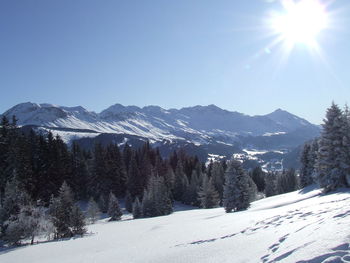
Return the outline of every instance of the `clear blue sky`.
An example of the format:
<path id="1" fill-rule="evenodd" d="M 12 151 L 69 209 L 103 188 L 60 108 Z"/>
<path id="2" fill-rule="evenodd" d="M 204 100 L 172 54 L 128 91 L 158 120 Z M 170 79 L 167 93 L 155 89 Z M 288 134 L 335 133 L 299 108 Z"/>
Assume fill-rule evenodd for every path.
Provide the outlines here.
<path id="1" fill-rule="evenodd" d="M 316 123 L 320 123 L 327 108 L 333 100 L 340 105 L 350 101 L 350 21 L 349 0 L 336 0 L 328 7 L 332 14 L 334 28 L 325 31 L 318 41 L 324 52 L 324 60 L 314 55 L 304 45 L 297 45 L 283 64 L 278 46 L 265 50 L 272 39 L 267 36 L 269 31 L 264 22 L 269 11 L 282 9 L 278 0 L 178 0 L 174 1 L 154 0 L 0 0 L 0 113 L 18 103 L 29 101 L 40 103 L 44 102 L 68 106 L 82 105 L 89 110 L 98 112 L 115 103 L 140 106 L 157 105 L 167 108 L 178 108 L 186 106 L 214 104 L 225 109 L 239 111 L 250 115 L 265 114 L 278 108 L 282 108 Z"/>

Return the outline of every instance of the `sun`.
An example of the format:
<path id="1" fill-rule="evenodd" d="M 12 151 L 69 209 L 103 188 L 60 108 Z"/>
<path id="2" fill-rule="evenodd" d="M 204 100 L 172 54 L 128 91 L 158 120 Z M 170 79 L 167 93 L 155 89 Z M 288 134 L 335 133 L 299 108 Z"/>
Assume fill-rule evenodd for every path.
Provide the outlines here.
<path id="1" fill-rule="evenodd" d="M 303 44 L 311 47 L 317 43 L 317 37 L 328 25 L 328 15 L 326 11 L 326 7 L 320 2 L 317 0 L 301 0 L 297 1 L 291 0 L 282 0 L 283 12 L 277 13 L 274 14 L 271 19 L 271 26 L 274 34 L 278 35 L 279 39 L 286 44 L 291 47 L 297 44 Z"/>

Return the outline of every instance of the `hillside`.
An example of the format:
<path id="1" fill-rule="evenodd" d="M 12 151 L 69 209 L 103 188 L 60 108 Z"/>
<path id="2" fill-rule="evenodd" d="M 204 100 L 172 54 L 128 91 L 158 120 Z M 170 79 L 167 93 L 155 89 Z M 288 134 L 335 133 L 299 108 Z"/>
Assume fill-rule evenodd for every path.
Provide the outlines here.
<path id="1" fill-rule="evenodd" d="M 323 195 L 318 189 L 308 191 L 291 193 L 268 198 L 254 202 L 249 210 L 242 212 L 226 214 L 222 208 L 203 210 L 178 207 L 178 211 L 168 216 L 147 219 L 129 220 L 131 216 L 125 215 L 123 221 L 110 223 L 103 220 L 89 227 L 90 234 L 85 237 L 59 241 L 54 241 L 0 252 L 0 259 L 1 263 L 28 262 L 43 262 L 47 263 L 62 262 L 169 262 L 314 262 L 350 262 L 350 252 L 349 248 L 350 236 L 347 230 L 350 223 L 350 190 L 341 190 L 333 194 Z"/>
<path id="2" fill-rule="evenodd" d="M 180 109 L 166 109 L 156 106 L 147 106 L 142 108 L 134 106 L 124 106 L 120 104 L 116 104 L 98 113 L 89 111 L 80 106 L 74 107 L 67 107 L 48 104 L 39 104 L 27 102 L 19 104 L 6 111 L 3 115 L 11 118 L 14 114 L 18 120 L 18 124 L 26 130 L 32 128 L 38 132 L 45 133 L 49 131 L 59 135 L 65 142 L 70 143 L 75 140 L 86 149 L 90 149 L 98 142 L 105 144 L 114 143 L 121 146 L 127 143 L 132 146 L 137 146 L 149 140 L 152 146 L 159 147 L 164 157 L 180 147 L 184 149 L 190 154 L 197 155 L 203 162 L 207 160 L 209 154 L 231 157 L 233 153 L 245 154 L 244 149 L 255 149 L 267 151 L 281 151 L 285 153 L 291 151 L 305 142 L 319 135 L 320 128 L 301 118 L 286 111 L 279 109 L 267 115 L 251 116 L 236 112 L 224 110 L 214 105 L 189 107 Z M 259 159 L 253 166 L 262 165 L 272 160 Z M 278 162 L 282 161 L 286 157 L 279 157 Z M 295 161 L 291 167 L 297 167 Z M 245 159 L 251 159 L 247 155 Z"/>

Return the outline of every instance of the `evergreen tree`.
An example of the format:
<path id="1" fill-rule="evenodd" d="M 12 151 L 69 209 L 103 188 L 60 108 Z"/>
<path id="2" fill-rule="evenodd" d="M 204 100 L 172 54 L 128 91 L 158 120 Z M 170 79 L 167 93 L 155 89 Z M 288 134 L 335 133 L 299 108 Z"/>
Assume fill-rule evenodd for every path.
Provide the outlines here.
<path id="1" fill-rule="evenodd" d="M 201 184 L 200 183 L 196 170 L 193 170 L 191 177 L 190 182 L 188 186 L 185 191 L 183 200 L 185 204 L 195 206 L 199 206 L 200 204 L 200 202 L 198 198 L 198 193 L 200 189 Z"/>
<path id="2" fill-rule="evenodd" d="M 84 153 L 79 146 L 75 141 L 73 141 L 71 149 L 71 159 L 72 175 L 69 182 L 68 182 L 72 187 L 72 189 L 76 195 L 78 199 L 85 199 L 87 196 L 88 183 L 89 173 L 87 161 L 84 155 Z"/>
<path id="3" fill-rule="evenodd" d="M 346 185 L 350 188 L 350 112 L 348 107 L 346 104 L 343 115 L 344 121 L 344 125 L 342 130 L 343 134 L 343 138 L 342 143 L 344 150 L 344 160 L 342 168 L 344 168 Z"/>
<path id="4" fill-rule="evenodd" d="M 277 179 L 277 193 L 280 194 L 291 192 L 297 190 L 299 185 L 297 176 L 294 169 L 287 169 L 289 170 L 284 170 L 282 173 L 278 174 Z"/>
<path id="5" fill-rule="evenodd" d="M 140 172 L 137 161 L 137 157 L 135 153 L 133 153 L 129 166 L 129 169 L 127 183 L 127 190 L 130 194 L 133 199 L 137 196 L 141 198 L 143 194 L 144 188 L 143 181 L 144 181 Z"/>
<path id="6" fill-rule="evenodd" d="M 30 199 L 28 195 L 24 190 L 19 188 L 19 184 L 15 177 L 13 179 L 7 182 L 4 193 L 4 197 L 2 201 L 2 204 L 0 208 L 0 227 L 1 231 L 0 236 L 5 234 L 5 232 L 8 226 L 7 221 L 11 219 L 13 222 L 17 219 L 20 212 L 21 207 L 24 206 L 29 205 Z"/>
<path id="7" fill-rule="evenodd" d="M 312 168 L 312 172 L 311 175 L 313 182 L 316 182 L 317 180 L 317 171 L 316 169 L 318 154 L 319 147 L 318 142 L 318 138 L 317 138 L 312 141 L 310 150 L 309 155 L 309 167 Z"/>
<path id="8" fill-rule="evenodd" d="M 133 207 L 132 212 L 134 220 L 135 219 L 141 218 L 143 216 L 142 213 L 142 207 L 140 202 L 137 196 L 134 203 L 133 202 Z"/>
<path id="9" fill-rule="evenodd" d="M 101 213 L 98 205 L 92 197 L 89 200 L 86 215 L 89 222 L 89 223 L 93 224 L 94 223 L 98 220 L 100 219 Z"/>
<path id="10" fill-rule="evenodd" d="M 182 162 L 180 161 L 178 161 L 175 172 L 175 180 L 173 194 L 174 199 L 178 201 L 182 201 L 184 196 L 185 191 L 187 186 L 186 183 L 186 176 L 183 170 Z M 187 182 L 188 184 L 188 179 Z"/>
<path id="11" fill-rule="evenodd" d="M 225 181 L 223 198 L 223 204 L 226 212 L 237 211 L 243 210 L 248 208 L 250 204 L 249 201 L 249 189 L 248 176 L 243 169 L 240 162 L 235 160 L 231 160 L 228 165 L 225 175 Z"/>
<path id="12" fill-rule="evenodd" d="M 219 195 L 220 203 L 223 197 L 224 182 L 225 176 L 225 172 L 221 162 L 216 162 L 212 163 L 211 171 L 211 175 L 215 188 Z"/>
<path id="13" fill-rule="evenodd" d="M 82 235 L 86 233 L 87 231 L 86 227 L 85 226 L 85 219 L 84 215 L 79 207 L 75 204 L 73 204 L 71 212 L 71 230 L 73 235 Z"/>
<path id="14" fill-rule="evenodd" d="M 126 209 L 130 214 L 133 210 L 133 201 L 131 195 L 129 191 L 126 192 L 125 201 L 125 207 Z"/>
<path id="15" fill-rule="evenodd" d="M 120 220 L 123 213 L 122 212 L 120 208 L 118 200 L 112 192 L 110 192 L 109 199 L 108 211 L 108 215 L 112 218 L 109 219 L 109 221 L 115 221 Z"/>
<path id="16" fill-rule="evenodd" d="M 311 146 L 309 143 L 305 143 L 301 155 L 300 160 L 301 164 L 300 173 L 300 184 L 302 188 L 312 184 L 313 183 L 313 179 L 312 176 L 314 168 L 312 165 L 312 161 L 310 160 L 311 150 Z"/>
<path id="17" fill-rule="evenodd" d="M 111 191 L 118 196 L 123 196 L 125 193 L 126 173 L 123 159 L 120 152 L 118 147 L 114 145 L 109 145 L 106 150 L 105 161 L 105 169 L 104 180 L 106 185 L 104 189 Z"/>
<path id="18" fill-rule="evenodd" d="M 212 179 L 205 175 L 203 179 L 203 182 L 198 193 L 198 198 L 200 202 L 200 207 L 203 208 L 213 208 L 218 206 L 220 199 L 219 200 L 219 195 L 214 186 Z"/>
<path id="19" fill-rule="evenodd" d="M 101 194 L 98 200 L 98 206 L 101 212 L 103 213 L 107 213 L 108 209 L 108 200 L 106 195 Z"/>
<path id="20" fill-rule="evenodd" d="M 52 222 L 55 228 L 55 238 L 61 238 L 70 237 L 73 235 L 72 226 L 72 211 L 74 206 L 74 202 L 70 187 L 64 182 L 59 190 L 59 195 L 55 198 L 51 198 L 51 200 L 49 209 L 51 217 Z"/>
<path id="21" fill-rule="evenodd" d="M 101 143 L 96 143 L 94 147 L 93 154 L 92 169 L 91 176 L 89 182 L 89 193 L 90 195 L 95 197 L 95 198 L 103 196 L 104 197 L 108 195 L 109 193 L 109 184 L 111 183 L 106 180 L 107 171 L 106 156 L 106 151 L 104 147 L 103 147 Z"/>
<path id="22" fill-rule="evenodd" d="M 265 188 L 265 174 L 261 167 L 259 166 L 258 166 L 253 169 L 252 174 L 251 176 L 253 180 L 257 187 L 257 190 L 260 192 L 264 192 Z"/>
<path id="23" fill-rule="evenodd" d="M 164 183 L 164 178 L 156 176 L 152 176 L 149 181 L 148 187 L 145 190 L 142 202 L 142 213 L 144 217 L 151 217 L 165 215 L 172 213 L 172 204 L 169 196 L 169 192 Z"/>
<path id="24" fill-rule="evenodd" d="M 343 144 L 344 134 L 344 128 L 346 125 L 345 119 L 341 110 L 336 104 L 332 103 L 332 106 L 327 111 L 323 126 L 323 130 L 319 142 L 319 148 L 317 162 L 317 166 L 318 180 L 321 187 L 327 192 L 346 185 L 346 175 L 349 168 L 346 159 L 348 148 Z"/>
<path id="25" fill-rule="evenodd" d="M 174 190 L 175 180 L 175 176 L 174 172 L 172 168 L 168 163 L 166 166 L 166 171 L 164 176 L 165 184 L 168 186 L 166 187 L 172 191 Z"/>
<path id="26" fill-rule="evenodd" d="M 257 198 L 257 196 L 258 192 L 257 187 L 255 183 L 251 177 L 249 175 L 248 177 L 249 193 L 249 202 L 252 202 L 256 200 Z"/>
<path id="27" fill-rule="evenodd" d="M 265 177 L 265 196 L 268 197 L 273 196 L 278 194 L 277 183 L 277 174 L 274 172 L 269 172 Z"/>

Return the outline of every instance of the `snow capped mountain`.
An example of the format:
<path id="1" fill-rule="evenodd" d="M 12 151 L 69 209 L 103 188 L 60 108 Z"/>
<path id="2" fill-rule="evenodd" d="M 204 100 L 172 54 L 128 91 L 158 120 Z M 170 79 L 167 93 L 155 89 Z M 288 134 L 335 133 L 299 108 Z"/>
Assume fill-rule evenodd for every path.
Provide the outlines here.
<path id="1" fill-rule="evenodd" d="M 291 149 L 318 135 L 320 128 L 299 117 L 280 109 L 266 115 L 258 116 L 251 116 L 222 109 L 214 105 L 188 107 L 180 109 L 164 109 L 158 106 L 147 106 L 142 108 L 135 106 L 124 106 L 120 104 L 113 105 L 99 113 L 91 112 L 80 106 L 74 107 L 67 107 L 48 104 L 39 104 L 27 102 L 14 106 L 3 114 L 9 118 L 15 115 L 20 126 L 33 125 L 38 129 L 50 130 L 59 135 L 68 142 L 74 139 L 95 137 L 101 134 L 113 134 L 118 136 L 101 137 L 101 141 L 113 137 L 116 143 L 121 143 L 132 136 L 136 136 L 143 140 L 147 139 L 158 146 L 165 143 L 176 148 L 174 144 L 183 146 L 189 143 L 195 146 L 203 146 L 202 152 L 216 154 L 227 154 L 238 148 L 248 148 L 276 150 L 285 149 Z"/>
<path id="2" fill-rule="evenodd" d="M 134 106 L 124 106 L 120 104 L 116 104 L 110 107 L 98 114 L 88 111 L 81 106 L 75 107 L 66 107 L 49 104 L 39 104 L 27 102 L 15 106 L 4 113 L 4 115 L 9 117 L 13 115 L 17 117 L 19 125 L 35 125 L 49 127 L 79 129 L 87 129 L 102 133 L 122 133 L 148 137 L 156 140 L 173 138 L 184 139 L 190 135 L 190 137 L 197 137 L 206 140 L 210 137 L 222 136 L 223 135 L 232 139 L 238 135 L 249 135 L 258 136 L 266 134 L 281 134 L 291 132 L 303 127 L 313 125 L 307 121 L 285 111 L 279 109 L 274 112 L 264 116 L 250 116 L 235 112 L 224 110 L 214 105 L 204 106 L 198 106 L 183 108 L 179 110 L 175 109 L 166 110 L 156 106 L 148 106 L 141 108 Z"/>

